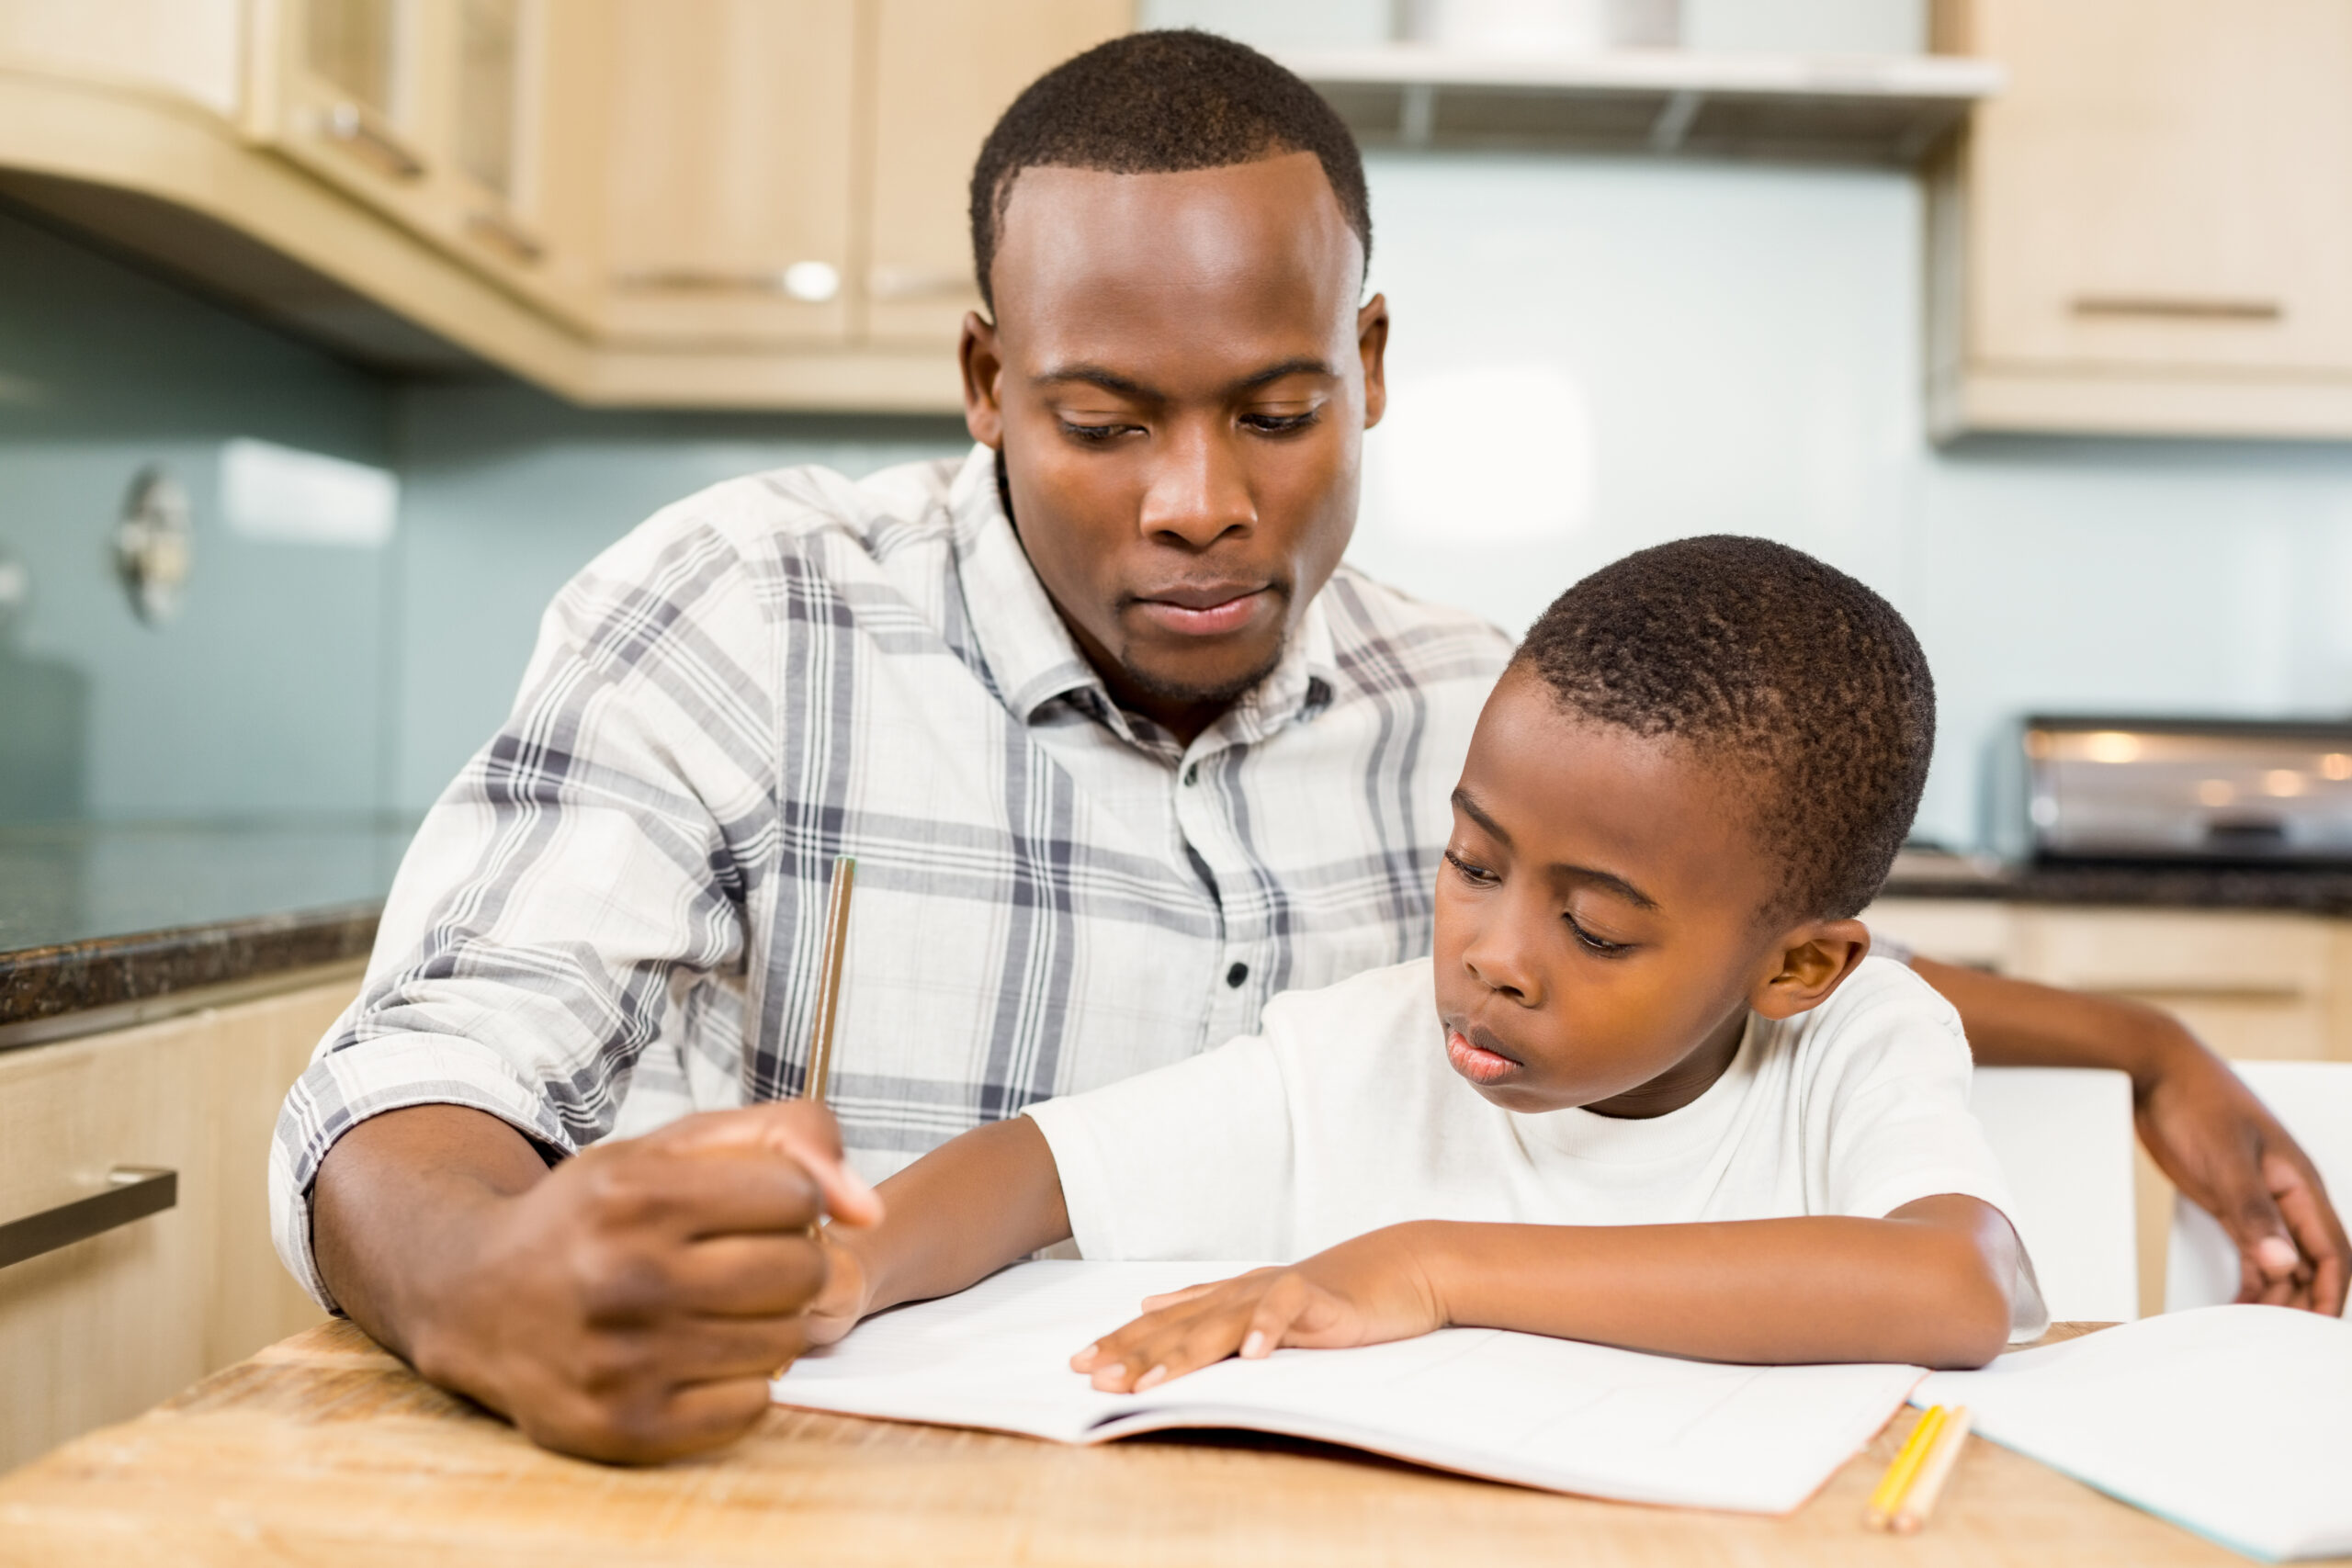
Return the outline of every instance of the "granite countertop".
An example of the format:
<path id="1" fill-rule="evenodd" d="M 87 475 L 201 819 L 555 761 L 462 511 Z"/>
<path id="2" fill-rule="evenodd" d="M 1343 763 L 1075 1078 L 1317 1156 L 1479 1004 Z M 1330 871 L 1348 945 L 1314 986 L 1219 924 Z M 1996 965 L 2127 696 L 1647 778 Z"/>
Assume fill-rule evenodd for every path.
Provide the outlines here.
<path id="1" fill-rule="evenodd" d="M 364 957 L 370 947 L 385 894 L 414 828 L 414 820 L 358 818 L 284 819 L 223 824 L 47 824 L 0 828 L 0 1037 L 60 1015 L 146 1001 L 176 991 L 255 979 L 276 972 Z"/>
<path id="2" fill-rule="evenodd" d="M 2352 866 L 2298 867 L 2127 863 L 2008 864 L 1951 854 L 1922 854 L 1906 851 L 1899 859 L 1881 895 L 1892 898 L 1988 899 L 2042 904 L 2131 906 L 2183 908 L 2266 909 L 2328 915 L 2352 915 Z"/>

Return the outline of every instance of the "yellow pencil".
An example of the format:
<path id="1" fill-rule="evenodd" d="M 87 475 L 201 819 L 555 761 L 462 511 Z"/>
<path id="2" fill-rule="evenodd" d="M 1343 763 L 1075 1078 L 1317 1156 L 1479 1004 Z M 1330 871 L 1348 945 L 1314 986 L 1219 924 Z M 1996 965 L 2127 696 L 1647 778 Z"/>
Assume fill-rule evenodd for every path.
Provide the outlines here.
<path id="1" fill-rule="evenodd" d="M 826 1100 L 834 1032 L 847 932 L 847 924 L 855 863 L 853 856 L 837 857 L 832 871 L 828 914 L 820 961 L 820 987 L 803 1099 L 821 1104 Z"/>
<path id="2" fill-rule="evenodd" d="M 1871 1496 L 1866 1509 L 1865 1523 L 1871 1529 L 1886 1529 L 1899 1506 L 1947 1414 L 1941 1405 L 1925 1411 Z"/>
<path id="3" fill-rule="evenodd" d="M 1931 1440 L 1932 1448 L 1921 1462 L 1914 1481 L 1901 1499 L 1890 1527 L 1898 1533 L 1915 1533 L 1925 1526 L 1956 1465 L 1970 1431 L 1972 1417 L 1967 1406 L 1952 1408 Z"/>

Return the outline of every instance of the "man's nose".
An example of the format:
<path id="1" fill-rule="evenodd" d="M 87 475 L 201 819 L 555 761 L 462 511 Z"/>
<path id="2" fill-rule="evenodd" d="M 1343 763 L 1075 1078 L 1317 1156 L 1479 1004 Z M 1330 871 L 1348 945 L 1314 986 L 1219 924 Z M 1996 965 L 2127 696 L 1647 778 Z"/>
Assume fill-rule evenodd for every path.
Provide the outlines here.
<path id="1" fill-rule="evenodd" d="M 1212 427 L 1209 421 L 1185 421 L 1169 426 L 1154 457 L 1138 525 L 1148 536 L 1158 536 L 1196 549 L 1205 548 L 1231 531 L 1252 528 L 1258 519 L 1245 468 L 1229 431 Z"/>

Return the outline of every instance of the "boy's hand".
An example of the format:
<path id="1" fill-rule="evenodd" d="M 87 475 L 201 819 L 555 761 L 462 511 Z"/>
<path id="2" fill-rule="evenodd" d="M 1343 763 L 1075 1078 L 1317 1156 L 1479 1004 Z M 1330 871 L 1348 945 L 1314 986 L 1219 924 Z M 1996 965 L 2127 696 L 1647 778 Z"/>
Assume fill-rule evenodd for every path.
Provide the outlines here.
<path id="1" fill-rule="evenodd" d="M 869 1274 L 857 1249 L 827 1227 L 819 1233 L 828 1269 L 825 1283 L 806 1311 L 805 1328 L 809 1346 L 829 1346 L 844 1337 L 870 1310 Z"/>
<path id="2" fill-rule="evenodd" d="M 1090 1374 L 1094 1389 L 1113 1393 L 1141 1392 L 1236 1354 L 1260 1359 L 1279 1347 L 1342 1348 L 1412 1337 L 1446 1325 L 1445 1311 L 1411 1240 L 1413 1227 L 1400 1224 L 1367 1234 L 1286 1268 L 1264 1269 L 1230 1280 L 1146 1299 L 1145 1314 L 1071 1357 L 1072 1370 Z"/>

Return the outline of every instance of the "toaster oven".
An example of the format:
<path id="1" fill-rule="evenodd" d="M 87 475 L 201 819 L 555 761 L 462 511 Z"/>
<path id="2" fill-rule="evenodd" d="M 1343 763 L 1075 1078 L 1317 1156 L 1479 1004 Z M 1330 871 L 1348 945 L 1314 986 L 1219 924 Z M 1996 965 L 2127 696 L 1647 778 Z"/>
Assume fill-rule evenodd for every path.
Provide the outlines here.
<path id="1" fill-rule="evenodd" d="M 2007 773 L 1997 837 L 2006 853 L 2039 861 L 2151 861 L 2278 864 L 2352 863 L 2352 722 L 2137 718 L 2034 716 L 2023 720 L 2004 756 Z"/>

